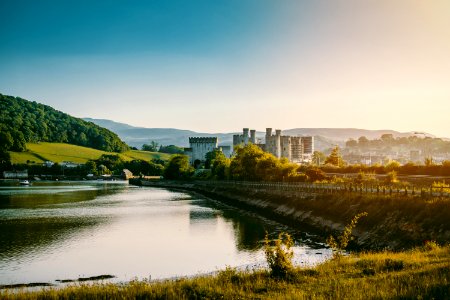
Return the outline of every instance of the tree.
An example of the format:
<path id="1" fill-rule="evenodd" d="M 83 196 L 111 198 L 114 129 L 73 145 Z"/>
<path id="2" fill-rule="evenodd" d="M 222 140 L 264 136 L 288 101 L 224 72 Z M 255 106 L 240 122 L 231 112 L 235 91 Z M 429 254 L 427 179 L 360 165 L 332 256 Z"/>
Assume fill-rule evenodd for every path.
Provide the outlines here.
<path id="1" fill-rule="evenodd" d="M 153 141 L 152 140 L 150 144 L 144 144 L 141 149 L 144 151 L 157 152 L 158 150 L 159 144 L 157 142 Z"/>
<path id="2" fill-rule="evenodd" d="M 243 146 L 242 145 L 236 146 L 234 150 L 236 154 L 231 161 L 230 168 L 230 175 L 233 179 L 242 180 L 258 180 L 256 173 L 256 165 L 260 157 L 264 155 L 264 153 L 258 146 L 251 144 Z"/>
<path id="3" fill-rule="evenodd" d="M 164 153 L 175 154 L 182 154 L 184 153 L 184 149 L 180 147 L 173 145 L 165 146 L 161 145 L 158 152 Z"/>
<path id="4" fill-rule="evenodd" d="M 315 167 L 311 167 L 307 169 L 305 173 L 309 181 L 312 182 L 321 181 L 327 178 L 326 174 L 320 169 Z"/>
<path id="5" fill-rule="evenodd" d="M 345 163 L 340 154 L 340 150 L 338 146 L 336 146 L 332 151 L 330 155 L 326 158 L 325 163 L 326 164 L 330 164 L 339 167 L 341 167 L 345 165 Z"/>
<path id="6" fill-rule="evenodd" d="M 214 177 L 220 180 L 227 179 L 229 175 L 230 161 L 221 151 L 211 162 L 211 172 Z"/>
<path id="7" fill-rule="evenodd" d="M 188 156 L 178 154 L 173 156 L 172 157 L 169 161 L 164 171 L 164 177 L 167 179 L 187 179 L 193 174 L 194 170 L 192 166 L 190 166 Z"/>
<path id="8" fill-rule="evenodd" d="M 206 152 L 205 159 L 205 169 L 210 169 L 212 161 L 221 155 L 223 155 L 222 151 L 218 149 L 214 149 L 216 150 L 211 151 L 207 153 Z"/>
<path id="9" fill-rule="evenodd" d="M 5 171 L 11 168 L 11 161 L 9 152 L 4 150 L 0 149 L 0 172 L 3 171 Z"/>
<path id="10" fill-rule="evenodd" d="M 3 132 L 3 127 L 0 132 L 0 148 L 6 151 L 10 149 L 14 144 L 14 140 L 9 132 Z"/>
<path id="11" fill-rule="evenodd" d="M 398 170 L 400 167 L 401 166 L 399 162 L 394 160 L 392 160 L 386 164 L 385 169 L 388 171 Z"/>
<path id="12" fill-rule="evenodd" d="M 397 172 L 393 170 L 393 171 L 388 172 L 385 178 L 385 182 L 386 184 L 390 184 L 397 183 L 398 181 L 397 176 Z"/>
<path id="13" fill-rule="evenodd" d="M 355 140 L 351 138 L 346 142 L 346 147 L 356 147 L 358 146 L 358 142 Z"/>
<path id="14" fill-rule="evenodd" d="M 89 174 L 98 175 L 97 166 L 96 162 L 91 160 L 90 160 L 85 163 L 86 172 Z"/>
<path id="15" fill-rule="evenodd" d="M 386 143 L 392 143 L 390 142 L 394 141 L 394 139 L 393 134 L 384 134 L 382 135 L 381 136 L 381 140 Z"/>
<path id="16" fill-rule="evenodd" d="M 358 139 L 358 143 L 360 147 L 361 146 L 363 147 L 368 145 L 369 144 L 369 140 L 366 138 L 368 137 L 362 136 Z"/>
<path id="17" fill-rule="evenodd" d="M 324 163 L 326 159 L 326 155 L 322 152 L 318 151 L 314 151 L 312 158 L 312 163 L 318 166 L 319 166 Z"/>
<path id="18" fill-rule="evenodd" d="M 428 157 L 426 158 L 425 158 L 424 162 L 425 166 L 429 167 L 435 165 L 434 161 L 433 161 L 432 157 Z"/>

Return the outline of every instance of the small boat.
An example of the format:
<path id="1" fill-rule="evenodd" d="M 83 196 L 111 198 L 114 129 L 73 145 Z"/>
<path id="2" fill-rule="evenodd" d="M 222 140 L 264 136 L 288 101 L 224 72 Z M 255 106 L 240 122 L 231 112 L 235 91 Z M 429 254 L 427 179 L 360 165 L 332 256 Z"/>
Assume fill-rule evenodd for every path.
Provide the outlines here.
<path id="1" fill-rule="evenodd" d="M 18 183 L 21 185 L 30 185 L 30 182 L 27 180 L 22 180 Z"/>

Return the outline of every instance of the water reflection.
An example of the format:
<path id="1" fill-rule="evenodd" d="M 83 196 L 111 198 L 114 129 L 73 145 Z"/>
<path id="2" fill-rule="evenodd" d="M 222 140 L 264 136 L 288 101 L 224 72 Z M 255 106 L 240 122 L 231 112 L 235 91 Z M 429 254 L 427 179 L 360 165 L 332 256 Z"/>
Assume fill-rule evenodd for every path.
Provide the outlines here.
<path id="1" fill-rule="evenodd" d="M 217 202 L 184 193 L 152 188 L 139 188 L 126 185 L 107 185 L 92 183 L 61 183 L 53 184 L 41 183 L 26 189 L 0 187 L 0 284 L 46 281 L 54 283 L 55 279 L 69 279 L 109 274 L 117 276 L 117 280 L 130 280 L 134 278 L 163 278 L 209 272 L 229 266 L 239 266 L 263 263 L 264 257 L 261 246 L 266 230 L 274 233 L 286 229 L 296 237 L 297 232 L 275 223 L 221 204 Z M 295 250 L 304 257 L 308 256 L 309 247 L 299 244 Z"/>

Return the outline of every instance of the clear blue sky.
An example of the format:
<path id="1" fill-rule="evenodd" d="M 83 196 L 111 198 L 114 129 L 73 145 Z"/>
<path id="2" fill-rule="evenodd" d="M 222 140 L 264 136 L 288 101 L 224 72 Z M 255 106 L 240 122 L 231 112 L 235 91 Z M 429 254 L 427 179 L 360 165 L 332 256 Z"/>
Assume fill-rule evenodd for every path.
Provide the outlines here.
<path id="1" fill-rule="evenodd" d="M 450 2 L 443 0 L 430 2 L 402 0 L 395 1 L 353 0 L 314 1 L 286 0 L 279 1 L 247 0 L 231 1 L 19 1 L 2 0 L 0 4 L 2 23 L 0 27 L 0 93 L 18 96 L 46 104 L 78 117 L 104 118 L 144 127 L 171 127 L 210 132 L 239 131 L 243 126 L 262 130 L 266 127 L 288 128 L 305 127 L 352 127 L 372 129 L 393 129 L 403 131 L 422 130 L 441 136 L 450 136 Z"/>

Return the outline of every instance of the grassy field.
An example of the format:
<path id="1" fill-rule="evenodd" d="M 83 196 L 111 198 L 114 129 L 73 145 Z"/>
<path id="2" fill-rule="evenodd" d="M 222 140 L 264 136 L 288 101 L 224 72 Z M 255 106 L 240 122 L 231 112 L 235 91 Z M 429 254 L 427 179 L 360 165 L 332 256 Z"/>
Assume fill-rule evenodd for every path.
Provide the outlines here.
<path id="1" fill-rule="evenodd" d="M 48 288 L 35 292 L 20 291 L 15 294 L 7 291 L 0 292 L 0 297 L 7 299 L 394 299 L 450 299 L 450 246 L 441 247 L 432 245 L 427 247 L 397 253 L 387 252 L 354 254 L 349 256 L 331 260 L 314 268 L 306 269 L 296 269 L 285 279 L 274 278 L 265 270 L 250 272 L 239 272 L 233 269 L 228 269 L 220 272 L 216 275 L 159 282 L 134 281 L 123 285 L 107 284 L 79 284 L 61 288 Z"/>
<path id="2" fill-rule="evenodd" d="M 11 158 L 13 164 L 26 164 L 28 161 L 38 163 L 42 163 L 47 160 L 55 162 L 70 161 L 77 163 L 84 163 L 89 160 L 98 159 L 103 154 L 112 154 L 112 153 L 85 147 L 61 143 L 41 143 L 37 144 L 31 143 L 27 143 L 27 151 L 23 152 L 10 152 Z M 132 150 L 119 154 L 122 159 L 126 161 L 137 159 L 148 161 L 155 159 L 168 160 L 171 154 L 133 150 Z"/>

